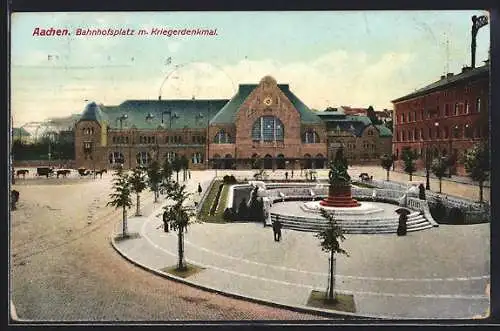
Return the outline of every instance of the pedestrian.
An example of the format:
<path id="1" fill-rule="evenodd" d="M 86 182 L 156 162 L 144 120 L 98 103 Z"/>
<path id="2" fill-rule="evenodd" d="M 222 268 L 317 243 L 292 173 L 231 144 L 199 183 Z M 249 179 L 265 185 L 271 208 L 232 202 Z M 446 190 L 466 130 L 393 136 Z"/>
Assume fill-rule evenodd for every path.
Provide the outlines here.
<path id="1" fill-rule="evenodd" d="M 191 172 L 192 171 L 188 170 L 188 176 L 190 180 L 191 178 Z"/>
<path id="2" fill-rule="evenodd" d="M 272 227 L 273 231 L 274 241 L 278 241 L 277 236 L 277 225 L 276 221 L 273 221 L 272 223 Z"/>
<path id="3" fill-rule="evenodd" d="M 288 172 L 285 172 L 285 178 L 287 182 L 288 180 Z"/>
<path id="4" fill-rule="evenodd" d="M 168 215 L 167 211 L 165 210 L 163 214 L 163 220 L 164 228 L 164 232 L 169 232 L 169 228 Z"/>
<path id="5" fill-rule="evenodd" d="M 291 174 L 291 178 L 293 178 L 294 174 L 294 170 L 292 167 Z"/>
<path id="6" fill-rule="evenodd" d="M 277 233 L 277 241 L 279 242 L 281 239 L 282 234 L 281 231 L 282 227 L 282 223 L 278 220 L 276 221 Z"/>
<path id="7" fill-rule="evenodd" d="M 200 196 L 202 192 L 202 188 L 200 182 L 198 185 L 198 192 Z"/>

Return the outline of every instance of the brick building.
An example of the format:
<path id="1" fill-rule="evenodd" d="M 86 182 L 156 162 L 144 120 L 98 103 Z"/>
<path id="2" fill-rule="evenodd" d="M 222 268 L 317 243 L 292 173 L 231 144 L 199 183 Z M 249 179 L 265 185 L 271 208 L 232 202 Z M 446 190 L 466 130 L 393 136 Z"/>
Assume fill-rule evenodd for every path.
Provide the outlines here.
<path id="1" fill-rule="evenodd" d="M 425 156 L 428 152 L 433 157 L 440 155 L 445 156 L 452 156 L 457 162 L 454 170 L 457 174 L 464 175 L 465 173 L 461 159 L 463 152 L 479 142 L 488 140 L 489 134 L 489 125 L 488 120 L 489 104 L 488 100 L 489 92 L 489 63 L 485 65 L 474 69 L 467 67 L 463 69 L 461 73 L 455 75 L 451 73 L 441 77 L 439 80 L 412 93 L 392 101 L 394 105 L 394 127 L 393 152 L 399 158 L 404 147 L 409 147 L 417 153 L 420 157 L 417 163 L 418 168 L 423 169 Z"/>
<path id="2" fill-rule="evenodd" d="M 332 157 L 339 146 L 344 146 L 354 162 L 378 158 L 382 154 L 391 154 L 391 131 L 382 126 L 374 126 L 366 116 L 348 116 L 340 112 L 315 112 L 309 109 L 290 89 L 288 84 L 278 84 L 271 76 L 266 76 L 257 84 L 241 84 L 236 94 L 229 100 L 128 100 L 117 106 L 105 106 L 92 103 L 87 106 L 75 128 L 76 165 L 91 168 L 107 168 L 121 162 L 128 168 L 147 163 L 156 158 L 161 159 L 184 155 L 190 160 L 190 167 L 194 169 L 204 169 L 208 167 L 233 168 L 252 168 L 261 160 L 261 166 L 268 169 L 301 168 L 321 168 L 327 165 L 327 160 Z"/>

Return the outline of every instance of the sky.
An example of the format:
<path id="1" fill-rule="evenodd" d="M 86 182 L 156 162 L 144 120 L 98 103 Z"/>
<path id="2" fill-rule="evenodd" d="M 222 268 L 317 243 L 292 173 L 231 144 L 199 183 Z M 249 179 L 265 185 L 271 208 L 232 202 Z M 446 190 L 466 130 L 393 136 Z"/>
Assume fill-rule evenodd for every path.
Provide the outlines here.
<path id="1" fill-rule="evenodd" d="M 89 100 L 111 106 L 133 99 L 188 99 L 230 98 L 236 93 L 238 84 L 258 83 L 263 76 L 271 75 L 280 83 L 290 85 L 290 89 L 310 108 L 319 109 L 341 106 L 366 107 L 371 105 L 377 110 L 392 109 L 391 101 L 437 80 L 446 72 L 459 73 L 464 65 L 470 65 L 471 15 L 488 15 L 483 10 L 471 11 L 390 11 L 254 12 L 141 12 L 23 13 L 11 14 L 11 108 L 14 126 L 82 112 Z M 76 35 L 76 29 L 110 29 L 162 29 L 216 29 L 216 36 L 155 36 L 151 35 L 91 36 Z M 480 29 L 477 38 L 476 67 L 488 58 L 490 32 L 488 25 Z M 51 29 L 69 29 L 69 36 L 33 36 L 35 28 Z"/>

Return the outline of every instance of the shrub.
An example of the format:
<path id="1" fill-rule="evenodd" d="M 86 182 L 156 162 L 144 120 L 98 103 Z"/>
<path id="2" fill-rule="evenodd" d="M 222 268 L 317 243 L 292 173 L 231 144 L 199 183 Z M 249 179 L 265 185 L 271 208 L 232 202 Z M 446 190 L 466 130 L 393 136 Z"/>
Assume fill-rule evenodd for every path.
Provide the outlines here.
<path id="1" fill-rule="evenodd" d="M 446 217 L 446 212 L 447 214 L 446 208 L 444 204 L 441 199 L 436 199 L 435 203 L 430 204 L 430 212 L 432 216 L 435 220 L 440 222 L 445 221 Z"/>
<path id="2" fill-rule="evenodd" d="M 217 194 L 214 200 L 210 210 L 209 215 L 211 216 L 215 215 L 216 210 L 218 205 L 221 194 L 224 184 L 220 184 L 218 189 Z"/>
<path id="3" fill-rule="evenodd" d="M 235 214 L 232 208 L 226 208 L 224 211 L 223 215 L 223 219 L 227 221 L 234 221 L 235 219 Z"/>
<path id="4" fill-rule="evenodd" d="M 450 211 L 448 218 L 449 222 L 455 224 L 464 224 L 465 222 L 465 215 L 463 210 L 457 207 L 453 207 Z"/>
<path id="5" fill-rule="evenodd" d="M 225 175 L 223 178 L 223 183 L 226 184 L 233 184 L 237 183 L 237 182 L 236 178 L 232 175 Z"/>

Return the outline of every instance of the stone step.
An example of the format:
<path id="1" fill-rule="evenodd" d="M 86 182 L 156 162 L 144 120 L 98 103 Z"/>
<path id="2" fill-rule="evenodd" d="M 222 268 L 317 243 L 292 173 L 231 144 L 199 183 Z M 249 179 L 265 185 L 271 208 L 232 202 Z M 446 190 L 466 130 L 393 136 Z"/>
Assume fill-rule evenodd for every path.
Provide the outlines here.
<path id="1" fill-rule="evenodd" d="M 376 234 L 393 233 L 397 233 L 397 226 L 390 226 L 382 228 L 344 228 L 345 233 L 352 234 Z M 284 225 L 284 229 L 286 229 L 304 232 L 317 232 L 322 229 L 319 227 L 292 226 L 290 227 Z M 429 229 L 434 227 L 428 223 L 426 224 L 422 224 L 418 226 L 407 227 L 407 232 L 414 232 Z"/>
<path id="2" fill-rule="evenodd" d="M 354 219 L 348 219 L 338 220 L 337 223 L 342 225 L 357 224 L 368 224 L 372 225 L 379 224 L 386 224 L 399 223 L 399 219 L 397 218 L 376 219 L 368 220 L 361 220 L 352 218 Z M 308 223 L 312 224 L 325 225 L 329 223 L 326 220 L 317 218 L 306 219 L 294 218 L 289 218 L 281 216 L 279 218 L 280 222 L 297 223 L 299 224 L 304 223 Z M 422 220 L 427 221 L 424 216 L 420 215 L 407 220 L 407 224 L 411 224 Z M 273 215 L 272 220 L 276 219 Z"/>
<path id="3" fill-rule="evenodd" d="M 390 224 L 375 225 L 363 224 L 357 224 L 345 225 L 341 227 L 346 230 L 349 229 L 383 229 L 389 227 L 396 227 L 397 229 L 398 223 L 392 223 Z M 313 224 L 305 224 L 289 223 L 283 222 L 283 227 L 285 228 L 289 227 L 290 228 L 312 228 L 321 229 L 325 228 L 325 225 Z M 411 224 L 407 224 L 408 228 L 418 227 L 422 225 L 432 225 L 427 221 L 423 221 Z"/>

